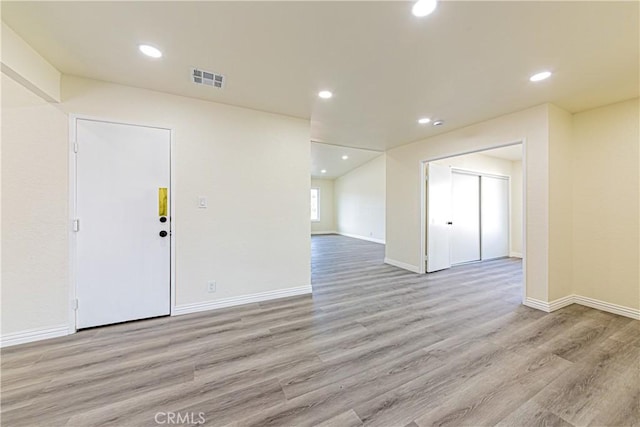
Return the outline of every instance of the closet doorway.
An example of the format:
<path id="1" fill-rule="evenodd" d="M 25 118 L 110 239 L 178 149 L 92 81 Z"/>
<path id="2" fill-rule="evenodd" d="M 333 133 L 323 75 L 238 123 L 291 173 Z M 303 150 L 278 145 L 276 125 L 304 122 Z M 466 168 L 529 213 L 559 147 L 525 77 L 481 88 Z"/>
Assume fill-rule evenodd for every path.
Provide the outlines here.
<path id="1" fill-rule="evenodd" d="M 518 145 L 432 161 L 424 163 L 424 224 L 425 272 L 432 272 L 467 263 L 484 261 L 504 257 L 522 257 L 523 230 L 522 225 L 523 206 L 522 145 Z"/>
<path id="2" fill-rule="evenodd" d="M 479 173 L 457 169 L 452 169 L 451 180 L 451 204 L 452 208 L 450 260 L 452 265 L 491 259 L 509 256 L 509 177 L 485 175 Z"/>

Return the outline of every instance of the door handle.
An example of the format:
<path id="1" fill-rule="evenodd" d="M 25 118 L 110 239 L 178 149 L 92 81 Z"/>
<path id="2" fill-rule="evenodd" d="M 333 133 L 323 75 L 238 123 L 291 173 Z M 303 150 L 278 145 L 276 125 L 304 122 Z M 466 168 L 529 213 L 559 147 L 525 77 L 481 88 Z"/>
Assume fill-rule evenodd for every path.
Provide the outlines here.
<path id="1" fill-rule="evenodd" d="M 163 230 L 161 232 L 160 230 L 159 236 L 162 237 L 166 237 L 168 235 L 167 231 Z"/>
<path id="2" fill-rule="evenodd" d="M 454 224 L 450 221 L 446 223 L 448 224 L 446 225 L 450 225 Z"/>

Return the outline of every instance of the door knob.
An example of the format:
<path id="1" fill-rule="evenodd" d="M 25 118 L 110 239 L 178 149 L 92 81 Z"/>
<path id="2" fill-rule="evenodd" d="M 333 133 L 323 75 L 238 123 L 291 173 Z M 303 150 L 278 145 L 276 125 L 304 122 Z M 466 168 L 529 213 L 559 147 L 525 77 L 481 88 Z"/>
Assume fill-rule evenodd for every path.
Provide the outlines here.
<path id="1" fill-rule="evenodd" d="M 159 232 L 160 237 L 166 237 L 168 233 L 166 232 L 168 231 L 163 230 L 161 232 L 160 230 L 160 234 Z"/>
<path id="2" fill-rule="evenodd" d="M 447 225 L 452 225 L 453 223 L 449 221 L 448 223 L 447 221 Z"/>

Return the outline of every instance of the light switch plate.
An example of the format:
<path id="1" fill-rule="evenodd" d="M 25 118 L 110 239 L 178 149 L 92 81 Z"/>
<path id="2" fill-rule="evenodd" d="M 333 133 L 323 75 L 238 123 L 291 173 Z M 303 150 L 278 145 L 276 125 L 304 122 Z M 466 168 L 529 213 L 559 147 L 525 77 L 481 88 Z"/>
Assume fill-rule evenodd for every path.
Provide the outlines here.
<path id="1" fill-rule="evenodd" d="M 198 207 L 201 208 L 207 208 L 208 206 L 208 202 L 206 197 L 199 197 L 198 202 Z"/>

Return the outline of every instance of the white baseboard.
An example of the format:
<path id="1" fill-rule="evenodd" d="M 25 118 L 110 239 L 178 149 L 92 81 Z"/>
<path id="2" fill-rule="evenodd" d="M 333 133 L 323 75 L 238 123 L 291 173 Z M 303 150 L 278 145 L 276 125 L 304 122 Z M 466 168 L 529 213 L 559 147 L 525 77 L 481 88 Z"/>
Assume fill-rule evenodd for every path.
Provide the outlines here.
<path id="1" fill-rule="evenodd" d="M 223 308 L 275 299 L 308 294 L 312 293 L 312 286 L 303 286 L 299 287 L 277 290 L 221 299 L 219 300 L 188 304 L 177 305 L 173 309 L 171 315 L 175 316 L 198 312 Z"/>
<path id="2" fill-rule="evenodd" d="M 3 335 L 0 339 L 0 347 L 5 347 L 37 341 L 53 338 L 69 335 L 70 334 L 69 325 L 61 325 L 59 326 L 42 329 L 34 329 L 18 332 Z"/>
<path id="3" fill-rule="evenodd" d="M 179 305 L 174 308 L 171 314 L 173 316 L 245 304 L 259 302 L 273 299 L 282 298 L 307 294 L 311 294 L 312 290 L 312 286 L 303 286 L 301 287 L 291 288 L 265 292 L 199 303 Z M 59 326 L 43 329 L 35 329 L 2 335 L 0 338 L 0 347 L 5 347 L 69 335 L 73 333 L 68 324 Z"/>
<path id="4" fill-rule="evenodd" d="M 313 231 L 312 230 L 311 235 L 319 235 L 334 234 L 338 234 L 337 231 Z"/>
<path id="5" fill-rule="evenodd" d="M 510 252 L 509 256 L 512 257 L 519 258 L 523 258 L 523 254 L 519 252 L 512 252 L 514 251 Z"/>
<path id="6" fill-rule="evenodd" d="M 627 307 L 599 300 L 577 295 L 574 295 L 574 302 L 581 305 L 593 308 L 627 317 L 629 317 L 633 319 L 640 320 L 640 310 Z"/>
<path id="7" fill-rule="evenodd" d="M 417 273 L 420 273 L 420 270 L 418 266 L 413 265 L 399 261 L 388 258 L 384 258 L 384 263 L 387 264 L 407 270 Z"/>
<path id="8" fill-rule="evenodd" d="M 368 241 L 381 244 L 385 244 L 385 240 L 384 239 L 380 239 L 369 237 L 354 234 L 341 232 L 337 232 L 337 234 L 347 237 Z"/>
<path id="9" fill-rule="evenodd" d="M 301 295 L 309 294 L 313 291 L 310 285 L 301 287 L 291 288 L 235 297 L 227 298 L 215 301 L 181 305 L 174 307 L 171 315 L 174 316 L 264 301 Z M 640 320 L 640 310 L 578 295 L 571 295 L 549 302 L 527 297 L 523 305 L 546 312 L 552 312 L 572 304 L 577 304 L 638 320 Z M 42 329 L 35 329 L 2 335 L 0 339 L 0 347 L 5 347 L 64 336 L 72 334 L 67 324 L 54 327 Z M 387 258 L 385 258 L 384 263 L 417 273 L 420 271 L 416 266 Z"/>
<path id="10" fill-rule="evenodd" d="M 614 304 L 603 301 L 574 294 L 549 302 L 544 301 L 532 298 L 526 298 L 524 304 L 529 307 L 548 312 L 552 312 L 572 304 L 577 304 L 623 316 L 638 320 L 640 320 L 640 310 Z"/>
<path id="11" fill-rule="evenodd" d="M 549 303 L 544 301 L 528 297 L 526 297 L 524 302 L 522 303 L 526 306 L 539 310 L 549 313 L 551 311 Z"/>
<path id="12" fill-rule="evenodd" d="M 548 303 L 549 307 L 549 311 L 547 312 L 552 312 L 562 308 L 570 305 L 576 303 L 575 299 L 576 295 L 569 295 L 556 300 L 552 301 Z"/>

